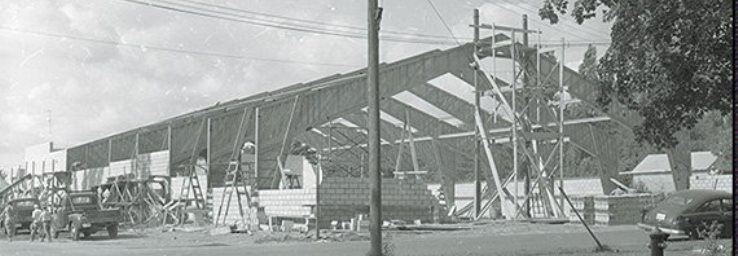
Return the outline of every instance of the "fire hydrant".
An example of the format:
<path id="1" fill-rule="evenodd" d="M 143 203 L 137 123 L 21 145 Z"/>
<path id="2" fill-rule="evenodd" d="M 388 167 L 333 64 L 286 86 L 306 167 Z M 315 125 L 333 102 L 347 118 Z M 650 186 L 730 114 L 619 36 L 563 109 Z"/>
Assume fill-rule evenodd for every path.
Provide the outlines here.
<path id="1" fill-rule="evenodd" d="M 667 239 L 670 235 L 666 233 L 662 232 L 658 229 L 657 228 L 654 232 L 649 235 L 650 239 L 650 244 L 649 242 L 648 246 L 651 250 L 651 256 L 663 256 L 664 254 L 664 250 L 667 246 L 666 241 Z"/>

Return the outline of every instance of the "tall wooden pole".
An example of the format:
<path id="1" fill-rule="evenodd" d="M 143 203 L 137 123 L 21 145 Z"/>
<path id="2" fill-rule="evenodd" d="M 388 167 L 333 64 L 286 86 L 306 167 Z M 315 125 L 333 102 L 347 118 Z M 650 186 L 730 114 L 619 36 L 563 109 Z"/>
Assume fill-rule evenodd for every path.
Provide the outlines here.
<path id="1" fill-rule="evenodd" d="M 524 192 L 523 196 L 526 198 L 528 197 L 530 189 L 530 170 L 529 166 L 525 165 L 523 167 L 523 188 Z M 523 29 L 527 32 L 523 33 L 523 45 L 527 47 L 529 45 L 528 28 L 528 18 L 526 14 L 523 13 L 522 20 Z M 523 82 L 525 87 L 531 86 L 529 76 L 528 78 L 527 71 L 528 69 L 527 62 L 529 55 L 523 55 L 525 61 L 522 62 L 524 72 L 523 73 Z M 526 200 L 524 207 L 524 212 L 526 217 L 530 217 L 530 200 Z M 541 120 L 536 119 L 537 122 Z M 537 104 L 537 108 L 539 107 Z"/>
<path id="2" fill-rule="evenodd" d="M 252 181 L 252 190 L 259 190 L 259 183 L 258 183 L 260 167 L 261 167 L 260 162 L 261 162 L 260 157 L 260 124 L 260 108 L 257 107 L 255 110 L 254 135 L 254 173 Z"/>
<path id="3" fill-rule="evenodd" d="M 369 124 L 368 126 L 369 148 L 369 173 L 371 194 L 370 197 L 370 223 L 369 227 L 371 244 L 369 255 L 374 256 L 382 256 L 381 228 L 381 184 L 380 161 L 380 138 L 379 134 L 380 124 L 379 97 L 379 40 L 378 36 L 379 26 L 379 21 L 381 17 L 381 10 L 379 9 L 377 0 L 369 0 L 367 17 L 368 27 L 368 71 L 367 75 L 368 107 Z"/>
<path id="4" fill-rule="evenodd" d="M 518 137 L 517 135 L 518 125 L 516 117 L 517 115 L 516 90 L 517 92 L 517 75 L 516 62 L 517 54 L 515 46 L 516 46 L 516 34 L 514 30 L 511 34 L 512 36 L 511 54 L 512 64 L 512 70 L 513 76 L 511 85 L 512 87 L 512 121 L 512 134 L 513 156 L 513 162 L 514 186 L 515 191 L 514 196 L 514 204 L 517 209 L 518 201 L 518 186 L 519 182 L 518 171 Z M 513 216 L 513 218 L 517 218 L 517 216 Z"/>
<path id="5" fill-rule="evenodd" d="M 475 217 L 480 216 L 481 206 L 481 197 L 480 164 L 480 147 L 481 147 L 479 139 L 480 133 L 478 126 L 475 125 L 475 134 L 474 139 L 475 143 L 474 164 L 474 211 Z M 474 54 L 477 54 L 480 34 L 479 31 L 479 10 L 475 8 L 474 13 Z M 480 98 L 478 78 L 478 68 L 475 68 L 473 81 L 475 90 L 475 111 L 479 111 L 480 102 Z M 478 117 L 475 114 L 475 119 Z M 453 195 L 445 195 L 448 196 L 455 196 Z M 487 184 L 488 187 L 491 184 Z M 494 41 L 494 34 L 493 39 Z"/>
<path id="6" fill-rule="evenodd" d="M 564 113 L 564 102 L 563 98 L 564 94 L 564 86 L 563 81 L 565 57 L 566 41 L 562 36 L 562 44 L 560 60 L 559 75 L 559 85 L 560 89 L 559 94 L 560 94 L 559 99 L 559 150 L 559 187 L 562 191 L 562 197 L 560 200 L 560 205 L 563 206 L 563 202 L 564 176 L 563 177 L 564 169 L 564 137 L 563 133 Z"/>

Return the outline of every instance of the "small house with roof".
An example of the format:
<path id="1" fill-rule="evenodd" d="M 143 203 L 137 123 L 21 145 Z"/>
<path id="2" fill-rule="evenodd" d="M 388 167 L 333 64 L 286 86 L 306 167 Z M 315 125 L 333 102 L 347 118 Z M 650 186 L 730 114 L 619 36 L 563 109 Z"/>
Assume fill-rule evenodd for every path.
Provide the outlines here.
<path id="1" fill-rule="evenodd" d="M 650 154 L 643 159 L 633 170 L 625 172 L 621 172 L 620 175 L 632 175 L 632 181 L 631 186 L 637 188 L 646 190 L 654 193 L 675 191 L 675 185 L 671 166 L 667 154 Z M 713 189 L 723 189 L 722 186 L 716 186 L 710 187 L 705 184 L 702 184 L 704 180 L 711 180 L 713 184 L 717 178 L 717 183 L 724 183 L 720 180 L 726 179 L 725 175 L 720 175 L 715 172 L 713 166 L 718 157 L 709 151 L 691 152 L 691 166 L 692 172 L 690 176 L 690 188 Z M 728 175 L 730 179 L 733 175 Z"/>

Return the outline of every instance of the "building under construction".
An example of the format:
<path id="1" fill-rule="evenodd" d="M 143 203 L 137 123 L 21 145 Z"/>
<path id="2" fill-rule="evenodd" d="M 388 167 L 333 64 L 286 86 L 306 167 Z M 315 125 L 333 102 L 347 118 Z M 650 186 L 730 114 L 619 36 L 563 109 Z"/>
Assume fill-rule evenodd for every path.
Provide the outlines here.
<path id="1" fill-rule="evenodd" d="M 477 40 L 449 49 L 432 51 L 380 66 L 381 125 L 383 185 L 382 197 L 384 219 L 436 221 L 448 216 L 483 217 L 489 209 L 499 209 L 507 219 L 544 218 L 564 218 L 569 215 L 558 195 L 568 171 L 563 161 L 564 147 L 574 147 L 596 158 L 601 168 L 600 183 L 605 194 L 615 189 L 619 153 L 613 136 L 600 124 L 609 123 L 626 130 L 639 122 L 637 115 L 614 103 L 604 110 L 596 102 L 599 87 L 565 65 L 565 43 L 547 49 L 540 42 L 540 31 L 494 25 L 476 24 Z M 68 188 L 74 190 L 96 190 L 108 193 L 109 203 L 116 202 L 128 211 L 131 222 L 143 222 L 164 211 L 163 223 L 182 216 L 177 210 L 196 209 L 216 223 L 264 224 L 280 218 L 316 220 L 325 228 L 333 221 L 346 221 L 369 211 L 369 185 L 366 178 L 367 105 L 365 68 L 230 101 L 66 149 L 61 166 L 52 167 L 53 171 L 69 173 Z M 460 172 L 474 172 L 474 198 L 469 204 L 454 204 L 454 182 Z M 677 170 L 689 170 L 689 158 L 673 157 L 686 152 L 668 152 L 674 163 L 677 188 L 688 180 Z M 432 174 L 439 178 L 443 196 L 434 196 L 420 177 Z M 575 116 L 565 109 L 567 104 L 580 104 L 592 110 L 587 117 Z M 512 152 L 513 168 L 500 167 L 498 161 Z M 145 215 L 136 202 L 158 205 Z M 512 70 L 512 75 L 498 75 L 498 69 Z"/>

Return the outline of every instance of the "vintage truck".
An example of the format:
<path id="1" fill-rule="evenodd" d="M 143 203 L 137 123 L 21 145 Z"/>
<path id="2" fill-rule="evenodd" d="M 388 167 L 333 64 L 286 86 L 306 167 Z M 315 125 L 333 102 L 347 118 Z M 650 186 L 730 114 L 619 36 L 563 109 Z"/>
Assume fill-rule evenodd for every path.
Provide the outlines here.
<path id="1" fill-rule="evenodd" d="M 16 228 L 15 230 L 16 234 L 19 229 L 26 229 L 30 231 L 30 227 L 32 222 L 33 222 L 32 213 L 34 209 L 34 205 L 39 205 L 40 203 L 38 199 L 34 198 L 16 198 L 16 199 L 9 200 L 7 204 L 13 205 L 16 211 Z M 0 228 L 3 228 L 4 234 L 8 234 L 9 228 L 4 226 L 4 221 L 0 221 Z"/>
<path id="2" fill-rule="evenodd" d="M 102 209 L 99 203 L 97 194 L 93 192 L 71 192 L 64 196 L 58 209 L 55 210 L 52 216 L 52 223 L 51 227 L 53 236 L 57 238 L 60 232 L 70 232 L 72 240 L 78 240 L 81 234 L 88 237 L 98 231 L 106 229 L 110 238 L 116 238 L 118 233 L 118 224 L 123 220 L 121 212 L 117 209 Z"/>

